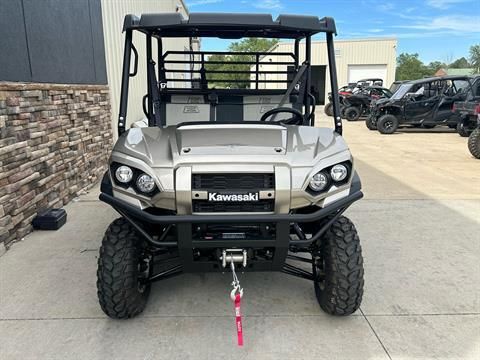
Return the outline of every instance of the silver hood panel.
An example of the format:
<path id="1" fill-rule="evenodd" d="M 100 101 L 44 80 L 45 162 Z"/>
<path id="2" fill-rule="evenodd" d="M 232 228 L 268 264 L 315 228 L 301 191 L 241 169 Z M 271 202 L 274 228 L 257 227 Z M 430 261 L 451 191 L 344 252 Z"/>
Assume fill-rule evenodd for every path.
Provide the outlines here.
<path id="1" fill-rule="evenodd" d="M 222 125 L 189 125 L 180 127 L 176 131 L 177 152 L 182 155 L 216 155 L 220 154 L 229 155 L 272 155 L 285 154 L 287 141 L 287 130 L 284 126 L 266 125 L 235 125 L 226 124 Z"/>
<path id="2" fill-rule="evenodd" d="M 311 176 L 324 168 L 343 161 L 353 161 L 348 148 L 342 137 L 329 128 L 319 128 L 304 126 L 292 126 L 257 124 L 231 124 L 193 125 L 162 127 L 131 128 L 119 138 L 113 150 L 111 160 L 135 167 L 153 176 L 157 182 L 161 192 L 151 199 L 138 196 L 131 190 L 129 194 L 141 207 L 154 206 L 175 209 L 180 213 L 189 213 L 191 199 L 191 174 L 209 172 L 213 173 L 244 172 L 249 173 L 274 172 L 276 176 L 276 199 L 275 212 L 282 213 L 287 212 L 291 209 L 314 204 L 321 206 L 325 199 L 346 190 L 348 195 L 349 183 L 339 188 L 332 186 L 329 192 L 314 197 L 305 191 Z M 116 189 L 124 194 L 126 190 Z"/>
<path id="3" fill-rule="evenodd" d="M 244 125 L 189 125 L 178 128 L 173 126 L 162 129 L 154 127 L 148 128 L 132 128 L 120 137 L 114 148 L 114 152 L 120 153 L 134 157 L 153 167 L 169 167 L 174 168 L 187 164 L 214 163 L 259 163 L 286 164 L 292 167 L 314 166 L 318 161 L 349 150 L 343 138 L 328 128 L 316 128 L 304 126 Z"/>

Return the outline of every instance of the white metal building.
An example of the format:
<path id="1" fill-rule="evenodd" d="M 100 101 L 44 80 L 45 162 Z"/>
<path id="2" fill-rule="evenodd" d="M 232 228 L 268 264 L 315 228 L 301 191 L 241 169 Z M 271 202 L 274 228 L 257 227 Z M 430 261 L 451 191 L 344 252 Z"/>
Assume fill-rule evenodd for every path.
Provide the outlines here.
<path id="1" fill-rule="evenodd" d="M 123 21 L 126 14 L 133 14 L 139 16 L 144 13 L 181 12 L 184 17 L 188 17 L 188 10 L 183 0 L 101 0 L 104 35 L 106 64 L 108 80 L 111 96 L 113 129 L 116 129 L 118 115 L 121 84 L 124 42 L 124 33 L 122 33 Z M 139 56 L 138 71 L 137 75 L 130 79 L 128 112 L 127 117 L 127 128 L 134 122 L 144 118 L 142 107 L 142 97 L 147 93 L 147 85 L 145 43 L 145 35 L 134 31 L 133 42 L 136 47 Z M 163 39 L 163 47 L 164 51 L 168 50 L 179 51 L 189 50 L 191 40 L 187 38 Z M 157 53 L 156 41 L 153 41 L 153 54 Z M 199 42 L 193 42 L 193 50 L 198 50 Z M 184 78 L 187 74 L 179 73 L 175 75 L 180 79 Z"/>
<path id="2" fill-rule="evenodd" d="M 339 87 L 359 80 L 363 78 L 370 78 L 374 77 L 383 79 L 384 83 L 384 87 L 389 87 L 395 78 L 397 40 L 394 38 L 373 38 L 367 39 L 335 40 L 335 47 L 338 83 Z M 312 41 L 312 83 L 317 93 L 318 102 L 322 104 L 322 100 L 327 101 L 328 93 L 330 90 L 330 79 L 329 75 L 327 51 L 325 41 Z M 272 54 L 263 58 L 262 63 L 268 63 L 277 52 L 294 52 L 294 46 L 293 42 L 282 42 L 278 44 L 271 50 Z M 263 70 L 275 70 L 282 71 L 281 65 L 263 65 Z M 300 43 L 300 64 L 303 60 L 302 57 L 305 53 L 305 43 Z M 268 75 L 269 78 L 273 79 L 283 75 Z M 276 59 L 281 60 L 277 55 Z"/>

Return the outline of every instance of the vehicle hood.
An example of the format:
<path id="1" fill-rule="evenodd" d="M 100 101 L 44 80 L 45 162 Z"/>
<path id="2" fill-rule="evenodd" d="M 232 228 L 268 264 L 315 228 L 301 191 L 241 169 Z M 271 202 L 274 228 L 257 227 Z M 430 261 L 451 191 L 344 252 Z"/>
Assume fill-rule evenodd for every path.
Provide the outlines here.
<path id="1" fill-rule="evenodd" d="M 392 102 L 390 98 L 380 98 L 374 102 L 376 108 L 377 107 L 381 107 L 386 105 Z"/>
<path id="2" fill-rule="evenodd" d="M 176 167 L 190 164 L 247 163 L 280 164 L 284 163 L 293 166 L 312 166 L 322 160 L 343 152 L 350 158 L 348 148 L 342 137 L 329 128 L 317 128 L 305 126 L 291 126 L 260 124 L 188 124 L 181 126 L 172 126 L 164 128 L 153 127 L 147 128 L 132 128 L 120 136 L 114 148 L 114 154 L 122 156 L 122 154 L 140 160 L 152 168 L 161 167 Z"/>

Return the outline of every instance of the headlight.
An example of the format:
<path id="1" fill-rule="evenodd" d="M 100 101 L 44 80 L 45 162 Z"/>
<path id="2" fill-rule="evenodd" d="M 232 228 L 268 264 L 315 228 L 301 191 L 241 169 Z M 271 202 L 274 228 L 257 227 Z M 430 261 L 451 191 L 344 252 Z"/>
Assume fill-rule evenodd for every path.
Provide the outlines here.
<path id="1" fill-rule="evenodd" d="M 121 183 L 127 183 L 131 181 L 133 177 L 133 172 L 131 168 L 127 166 L 121 165 L 123 166 L 118 167 L 115 172 L 116 179 Z"/>
<path id="2" fill-rule="evenodd" d="M 338 165 L 333 166 L 330 172 L 331 178 L 334 180 L 332 181 L 338 182 L 343 180 L 347 177 L 348 173 L 347 167 L 341 164 L 336 164 Z"/>
<path id="3" fill-rule="evenodd" d="M 152 177 L 146 174 L 143 174 L 138 177 L 136 181 L 136 185 L 139 190 L 144 193 L 148 193 L 152 192 L 155 188 L 155 183 Z"/>
<path id="4" fill-rule="evenodd" d="M 317 192 L 323 190 L 327 187 L 328 183 L 328 177 L 325 173 L 321 172 L 315 174 L 310 181 L 309 186 L 312 190 Z"/>

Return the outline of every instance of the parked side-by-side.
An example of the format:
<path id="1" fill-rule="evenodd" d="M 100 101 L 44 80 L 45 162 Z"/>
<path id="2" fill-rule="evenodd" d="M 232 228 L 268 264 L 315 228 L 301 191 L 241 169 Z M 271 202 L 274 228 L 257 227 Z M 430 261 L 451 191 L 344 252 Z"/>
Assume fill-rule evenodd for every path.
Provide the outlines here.
<path id="1" fill-rule="evenodd" d="M 383 134 L 392 134 L 402 127 L 421 127 L 429 129 L 439 125 L 444 125 L 456 129 L 461 119 L 460 113 L 452 111 L 454 102 L 466 100 L 471 91 L 473 78 L 466 76 L 448 76 L 446 77 L 434 77 L 412 81 L 401 84 L 391 98 L 379 100 L 372 104 L 366 124 L 369 129 L 376 129 Z"/>

